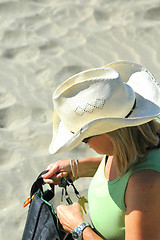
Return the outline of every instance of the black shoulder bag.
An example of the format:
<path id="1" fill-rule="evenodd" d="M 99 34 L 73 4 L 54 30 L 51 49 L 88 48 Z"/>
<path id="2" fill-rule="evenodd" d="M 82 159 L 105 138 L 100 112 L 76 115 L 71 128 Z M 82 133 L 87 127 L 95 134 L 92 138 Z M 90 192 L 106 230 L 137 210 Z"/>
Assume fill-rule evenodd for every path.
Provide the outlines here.
<path id="1" fill-rule="evenodd" d="M 50 184 L 50 189 L 43 191 L 43 184 L 45 184 L 42 177 L 41 176 L 47 171 L 44 171 L 39 175 L 37 179 L 34 183 L 31 188 L 30 196 L 23 205 L 25 207 L 29 202 L 29 210 L 24 230 L 22 238 L 22 240 L 67 240 L 72 239 L 72 238 L 71 234 L 68 234 L 63 231 L 56 214 L 52 205 L 52 204 L 48 202 L 53 198 L 55 194 L 54 189 L 54 184 Z M 72 202 L 68 194 L 67 190 L 67 186 L 72 185 L 75 193 L 80 200 L 81 198 L 79 194 L 79 193 L 73 184 L 73 182 L 64 178 L 62 178 L 62 183 L 61 181 L 62 189 L 62 194 L 66 193 L 65 194 L 66 199 L 68 203 L 68 204 L 72 204 Z"/>

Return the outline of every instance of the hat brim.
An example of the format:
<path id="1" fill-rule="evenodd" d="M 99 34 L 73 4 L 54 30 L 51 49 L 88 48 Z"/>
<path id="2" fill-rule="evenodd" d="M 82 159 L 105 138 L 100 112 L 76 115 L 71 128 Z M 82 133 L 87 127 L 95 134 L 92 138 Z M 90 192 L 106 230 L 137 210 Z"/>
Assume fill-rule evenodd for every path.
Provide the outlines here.
<path id="1" fill-rule="evenodd" d="M 113 131 L 120 128 L 140 125 L 150 121 L 155 118 L 160 114 L 160 109 L 159 104 L 155 104 L 152 100 L 144 98 L 140 93 L 136 93 L 136 106 L 133 112 L 129 118 L 114 118 L 116 117 L 108 118 L 100 118 L 90 122 L 85 125 L 75 133 L 72 133 L 66 128 L 56 112 L 54 112 L 54 121 L 53 138 L 49 148 L 49 153 L 53 154 L 65 152 L 71 150 L 80 144 L 84 138 L 91 136 L 98 135 L 109 132 Z M 152 79 L 153 77 L 150 72 L 147 71 L 143 66 L 127 61 L 118 61 L 104 66 L 115 69 L 120 75 L 124 82 L 128 82 L 130 76 L 134 73 L 142 71 L 147 72 Z M 156 84 L 153 80 L 152 84 Z M 160 94 L 159 89 L 158 92 Z"/>
<path id="2" fill-rule="evenodd" d="M 71 133 L 64 125 L 62 121 L 60 121 L 58 114 L 57 117 L 59 120 L 59 125 L 56 132 L 53 133 L 55 137 L 52 140 L 49 150 L 50 153 L 53 154 L 65 152 L 71 150 L 80 144 L 84 138 L 91 136 L 98 135 L 109 132 L 113 131 L 120 128 L 140 125 L 150 121 L 158 116 L 160 113 L 159 107 L 155 104 L 150 101 L 145 99 L 141 96 L 137 94 L 136 95 L 136 106 L 134 111 L 130 118 L 125 118 L 103 118 L 97 119 L 88 123 L 76 132 L 75 133 Z M 142 109 L 148 109 L 147 115 L 145 110 L 142 114 Z"/>
<path id="3" fill-rule="evenodd" d="M 113 62 L 107 65 L 105 65 L 105 67 L 112 68 L 118 72 L 125 83 L 129 81 L 128 80 L 133 73 L 141 71 L 147 71 L 148 74 L 152 76 L 150 72 L 143 66 L 139 64 L 131 62 L 132 61 L 118 60 L 120 61 Z"/>

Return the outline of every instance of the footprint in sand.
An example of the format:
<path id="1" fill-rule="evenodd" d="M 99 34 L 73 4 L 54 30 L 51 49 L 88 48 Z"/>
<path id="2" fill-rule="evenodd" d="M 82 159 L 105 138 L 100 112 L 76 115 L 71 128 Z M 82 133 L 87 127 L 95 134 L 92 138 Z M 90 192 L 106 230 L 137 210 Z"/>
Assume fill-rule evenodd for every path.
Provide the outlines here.
<path id="1" fill-rule="evenodd" d="M 0 110 L 8 107 L 13 105 L 16 101 L 15 97 L 4 89 L 2 88 L 0 88 Z"/>
<path id="2" fill-rule="evenodd" d="M 145 16 L 146 18 L 151 20 L 160 21 L 160 5 L 159 7 L 151 8 L 147 11 L 146 12 Z"/>

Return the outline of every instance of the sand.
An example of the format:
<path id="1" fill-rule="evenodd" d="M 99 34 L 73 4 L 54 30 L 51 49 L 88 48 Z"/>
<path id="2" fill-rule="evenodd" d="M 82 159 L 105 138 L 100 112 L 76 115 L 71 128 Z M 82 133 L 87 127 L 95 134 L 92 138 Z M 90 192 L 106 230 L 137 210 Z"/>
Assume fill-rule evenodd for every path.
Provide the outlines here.
<path id="1" fill-rule="evenodd" d="M 48 149 L 52 136 L 52 94 L 56 87 L 68 77 L 80 71 L 90 68 L 103 66 L 108 63 L 120 59 L 127 59 L 145 65 L 160 82 L 159 64 L 160 60 L 160 49 L 159 45 L 160 33 L 160 0 L 117 0 L 113 1 L 105 0 L 32 0 L 16 1 L 0 0 L 0 139 L 0 187 L 1 191 L 0 198 L 0 240 L 9 239 L 16 240 L 21 239 L 28 208 L 22 209 L 23 201 L 28 197 L 31 185 L 39 173 L 47 167 L 49 163 L 54 162 L 58 159 L 64 159 L 74 157 L 82 158 L 90 155 L 95 156 L 97 155 L 86 146 L 82 145 L 70 152 L 53 156 L 49 154 Z M 85 178 L 77 181 L 76 185 L 81 193 L 87 195 L 87 190 L 90 180 Z M 54 203 L 59 205 L 60 191 L 57 187 L 57 199 Z"/>

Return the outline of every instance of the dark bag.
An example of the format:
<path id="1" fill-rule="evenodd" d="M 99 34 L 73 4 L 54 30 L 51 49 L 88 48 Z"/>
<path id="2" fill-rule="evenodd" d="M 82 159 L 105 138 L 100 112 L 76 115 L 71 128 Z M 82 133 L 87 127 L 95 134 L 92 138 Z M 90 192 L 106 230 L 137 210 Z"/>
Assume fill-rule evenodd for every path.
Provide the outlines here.
<path id="1" fill-rule="evenodd" d="M 23 205 L 25 206 L 30 202 L 29 210 L 24 230 L 22 238 L 22 240 L 61 240 L 65 239 L 67 240 L 72 239 L 72 238 L 71 234 L 66 234 L 63 230 L 62 232 L 61 227 L 59 221 L 51 203 L 48 202 L 53 198 L 55 194 L 54 189 L 54 184 L 50 184 L 51 189 L 49 190 L 43 191 L 43 187 L 42 186 L 44 183 L 43 179 L 41 176 L 47 171 L 44 171 L 39 175 L 37 179 L 32 186 L 30 196 Z"/>

